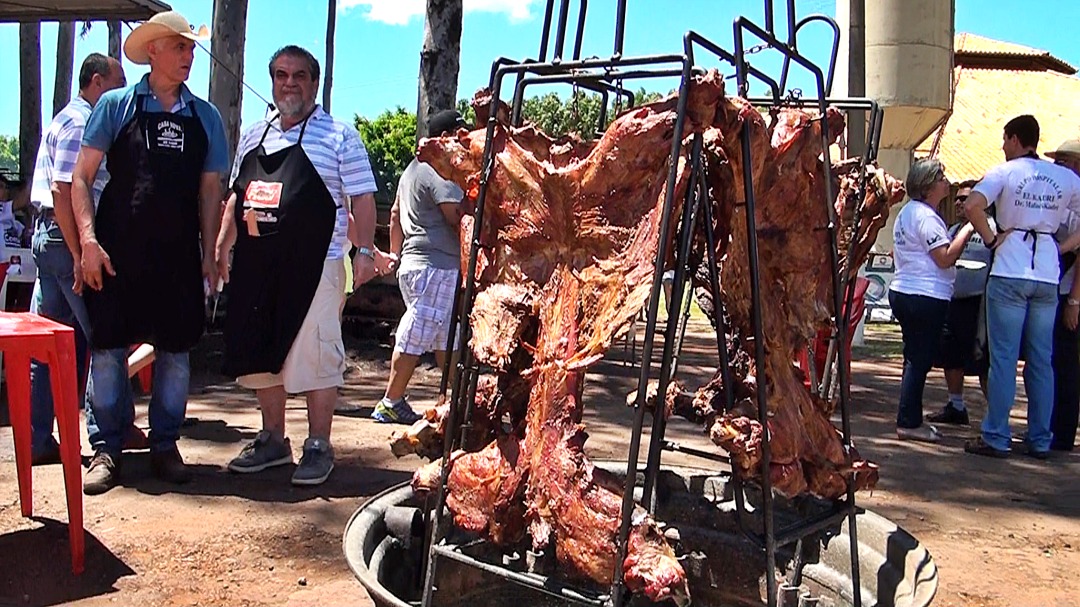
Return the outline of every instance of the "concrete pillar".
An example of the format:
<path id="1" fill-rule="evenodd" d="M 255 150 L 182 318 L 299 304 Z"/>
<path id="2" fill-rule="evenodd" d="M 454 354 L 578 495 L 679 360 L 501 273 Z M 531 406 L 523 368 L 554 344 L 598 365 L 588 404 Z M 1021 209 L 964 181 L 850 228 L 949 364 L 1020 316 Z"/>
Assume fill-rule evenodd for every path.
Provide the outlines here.
<path id="1" fill-rule="evenodd" d="M 866 3 L 866 94 L 886 108 L 881 141 L 882 148 L 913 149 L 933 131 L 951 106 L 953 27 L 953 0 L 874 0 Z"/>
<path id="2" fill-rule="evenodd" d="M 954 22 L 953 0 L 873 0 L 865 3 L 865 24 L 866 96 L 875 100 L 885 108 L 880 145 L 879 164 L 897 178 L 904 179 L 911 163 L 912 150 L 937 128 L 951 106 Z M 888 224 L 879 234 L 873 250 L 888 253 L 892 248 L 892 227 L 900 205 L 894 207 Z"/>

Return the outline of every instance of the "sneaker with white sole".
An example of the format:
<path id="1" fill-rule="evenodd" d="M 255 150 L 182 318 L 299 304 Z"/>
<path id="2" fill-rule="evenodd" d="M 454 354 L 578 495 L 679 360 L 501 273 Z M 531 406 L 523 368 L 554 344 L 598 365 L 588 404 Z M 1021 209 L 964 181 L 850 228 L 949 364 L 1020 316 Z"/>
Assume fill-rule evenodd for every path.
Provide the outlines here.
<path id="1" fill-rule="evenodd" d="M 266 430 L 260 430 L 254 440 L 245 446 L 237 457 L 229 462 L 228 469 L 233 472 L 240 473 L 256 473 L 272 467 L 290 464 L 294 462 L 288 437 L 279 442 L 273 439 L 270 432 Z"/>
<path id="2" fill-rule="evenodd" d="M 407 397 L 404 397 L 395 403 L 384 397 L 375 407 L 370 417 L 379 423 L 398 423 L 407 425 L 411 425 L 420 419 L 422 415 L 414 411 L 408 403 Z"/>
<path id="3" fill-rule="evenodd" d="M 304 441 L 302 457 L 291 479 L 292 485 L 307 486 L 319 485 L 326 481 L 334 467 L 334 456 L 333 449 L 328 440 L 310 437 Z"/>
<path id="4" fill-rule="evenodd" d="M 902 440 L 912 440 L 933 443 L 940 442 L 941 438 L 940 434 L 934 426 L 924 424 L 916 428 L 910 428 L 896 427 L 897 437 Z"/>

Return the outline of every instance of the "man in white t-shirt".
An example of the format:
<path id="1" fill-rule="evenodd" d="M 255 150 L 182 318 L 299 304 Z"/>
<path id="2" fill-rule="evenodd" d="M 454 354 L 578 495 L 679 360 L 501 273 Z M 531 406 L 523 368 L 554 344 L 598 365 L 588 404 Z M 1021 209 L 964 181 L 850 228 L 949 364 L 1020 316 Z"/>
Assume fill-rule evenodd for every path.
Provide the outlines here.
<path id="1" fill-rule="evenodd" d="M 1007 161 L 990 170 L 973 190 L 965 205 L 969 220 L 995 255 L 986 291 L 990 367 L 988 381 L 988 410 L 981 427 L 981 436 L 967 443 L 964 449 L 971 453 L 995 457 L 1008 457 L 1010 441 L 1009 415 L 1016 395 L 1016 366 L 1022 349 L 1026 358 L 1024 376 L 1028 405 L 1028 454 L 1044 460 L 1051 444 L 1050 422 L 1054 399 L 1054 385 L 1051 360 L 1059 278 L 1059 246 L 1053 236 L 1070 212 L 1080 212 L 1080 179 L 1068 169 L 1040 159 L 1035 151 L 1039 140 L 1039 124 L 1033 116 L 1023 115 L 1010 120 L 1004 127 L 1003 150 Z M 996 204 L 999 233 L 989 227 L 985 211 L 988 204 Z M 1072 247 L 1076 236 L 1071 234 L 1062 247 Z"/>

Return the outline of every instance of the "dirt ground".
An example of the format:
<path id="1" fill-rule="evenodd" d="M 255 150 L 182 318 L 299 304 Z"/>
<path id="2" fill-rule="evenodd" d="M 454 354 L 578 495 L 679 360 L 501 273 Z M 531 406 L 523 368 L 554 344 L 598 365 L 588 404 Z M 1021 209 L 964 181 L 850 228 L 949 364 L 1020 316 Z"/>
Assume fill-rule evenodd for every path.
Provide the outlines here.
<path id="1" fill-rule="evenodd" d="M 0 425 L 0 605 L 363 605 L 371 603 L 348 569 L 341 548 L 342 529 L 352 512 L 369 496 L 407 479 L 420 460 L 393 458 L 385 444 L 391 428 L 369 421 L 370 406 L 382 395 L 390 351 L 385 338 L 352 344 L 353 366 L 341 398 L 366 405 L 359 413 L 336 416 L 333 440 L 337 454 L 336 470 L 326 485 L 304 490 L 289 486 L 290 467 L 244 476 L 229 474 L 223 466 L 258 429 L 260 419 L 251 395 L 212 373 L 219 361 L 218 340 L 210 338 L 203 344 L 180 449 L 196 472 L 194 482 L 178 488 L 150 479 L 146 453 L 133 453 L 126 459 L 122 486 L 84 501 L 87 542 L 86 572 L 77 578 L 70 573 L 64 493 L 60 465 L 34 469 L 34 519 L 20 516 L 10 427 Z M 892 519 L 916 536 L 930 551 L 939 569 L 940 588 L 934 605 L 972 607 L 1073 606 L 1080 595 L 1080 453 L 1041 462 L 1017 454 L 1005 462 L 963 454 L 962 445 L 976 430 L 947 428 L 945 442 L 937 446 L 897 442 L 893 430 L 900 371 L 896 331 L 871 327 L 866 347 L 858 348 L 853 366 L 854 428 L 862 454 L 882 465 L 879 489 L 861 497 L 862 505 Z M 636 381 L 637 367 L 628 363 L 629 353 L 620 346 L 590 375 L 586 390 L 587 452 L 594 458 L 624 458 L 630 419 L 623 400 Z M 696 323 L 687 338 L 679 374 L 690 386 L 705 380 L 717 362 L 708 327 Z M 427 364 L 416 375 L 410 393 L 416 406 L 432 405 L 439 374 Z M 289 401 L 288 428 L 295 450 L 307 434 L 302 402 Z M 667 435 L 687 445 L 708 447 L 697 428 L 673 421 Z M 936 371 L 927 386 L 928 408 L 945 401 L 944 379 Z M 973 388 L 967 392 L 974 419 L 981 419 L 986 404 Z M 1024 431 L 1024 400 L 1014 410 L 1014 432 Z M 146 427 L 145 397 L 137 406 L 140 426 Z"/>

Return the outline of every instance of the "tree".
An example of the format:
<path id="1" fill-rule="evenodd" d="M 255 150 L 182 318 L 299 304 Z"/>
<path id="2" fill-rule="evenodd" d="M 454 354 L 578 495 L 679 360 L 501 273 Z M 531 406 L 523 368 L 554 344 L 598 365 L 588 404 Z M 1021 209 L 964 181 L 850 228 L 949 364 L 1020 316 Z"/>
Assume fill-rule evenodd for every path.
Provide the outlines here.
<path id="1" fill-rule="evenodd" d="M 474 123 L 476 118 L 474 109 L 472 108 L 471 101 L 467 99 L 458 99 L 456 106 L 457 110 L 467 124 L 474 125 L 474 128 L 481 128 L 485 125 L 478 125 Z"/>
<path id="2" fill-rule="evenodd" d="M 419 73 L 416 140 L 427 136 L 427 117 L 438 111 L 454 107 L 457 91 L 460 56 L 460 44 L 462 28 L 463 0 L 426 0 L 426 7 L 424 36 Z"/>
<path id="3" fill-rule="evenodd" d="M 385 111 L 373 120 L 356 115 L 354 121 L 366 149 L 379 190 L 375 195 L 377 206 L 383 210 L 389 209 L 393 202 L 401 175 L 415 155 L 415 134 L 417 130 L 417 116 L 399 106 L 394 110 Z"/>
<path id="4" fill-rule="evenodd" d="M 334 62 L 334 45 L 336 30 L 336 24 L 337 0 L 329 0 L 328 5 L 326 40 L 325 69 L 323 79 L 323 86 L 322 105 L 325 112 L 330 113 L 331 109 L 331 96 Z"/>
<path id="5" fill-rule="evenodd" d="M 242 86 L 248 5 L 248 0 L 215 0 L 213 12 L 213 36 L 211 44 L 211 53 L 216 59 L 211 62 L 209 99 L 218 109 L 221 114 L 230 150 L 235 150 L 240 135 L 241 107 L 243 90 Z"/>
<path id="6" fill-rule="evenodd" d="M 553 137 L 559 137 L 574 133 L 586 140 L 594 138 L 598 132 L 606 129 L 620 112 L 628 109 L 626 99 L 621 100 L 621 104 L 616 104 L 613 96 L 609 96 L 607 112 L 604 124 L 600 126 L 599 121 L 602 98 L 599 94 L 577 90 L 564 101 L 558 94 L 553 92 L 524 99 L 522 106 L 522 116 L 525 121 L 532 123 Z M 648 92 L 643 87 L 634 93 L 634 105 L 653 102 L 665 96 L 657 92 Z M 457 103 L 457 109 L 471 125 L 476 118 L 470 100 L 460 99 Z M 479 129 L 485 125 L 476 125 Z"/>
<path id="7" fill-rule="evenodd" d="M 19 164 L 20 174 L 27 179 L 32 173 L 42 132 L 41 115 L 41 67 L 40 22 L 19 24 L 20 79 L 20 126 L 19 143 L 20 159 Z"/>
<path id="8" fill-rule="evenodd" d="M 122 34 L 120 21 L 107 21 L 108 33 L 108 52 L 109 56 L 117 60 L 121 60 L 121 36 Z"/>
<path id="9" fill-rule="evenodd" d="M 58 114 L 67 104 L 71 100 L 75 37 L 75 23 L 70 21 L 60 23 L 58 28 L 56 66 L 53 92 L 52 115 Z"/>
<path id="10" fill-rule="evenodd" d="M 6 135 L 0 135 L 0 172 L 9 173 L 16 173 L 19 169 L 19 141 L 17 137 Z"/>

